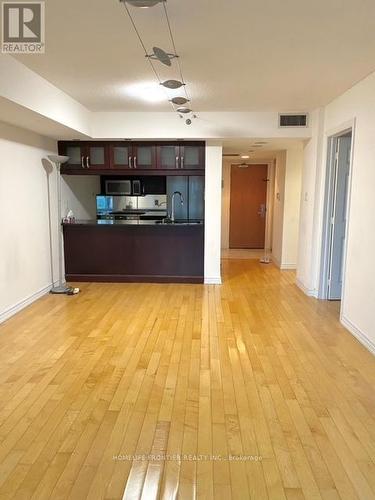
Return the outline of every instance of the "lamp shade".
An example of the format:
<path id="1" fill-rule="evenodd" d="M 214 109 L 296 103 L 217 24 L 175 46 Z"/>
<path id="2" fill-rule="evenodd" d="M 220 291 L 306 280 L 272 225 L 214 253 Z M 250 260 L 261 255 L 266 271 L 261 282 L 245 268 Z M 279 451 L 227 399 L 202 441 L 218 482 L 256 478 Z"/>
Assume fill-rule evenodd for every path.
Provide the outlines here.
<path id="1" fill-rule="evenodd" d="M 69 157 L 68 156 L 54 155 L 49 155 L 48 158 L 51 162 L 57 164 L 61 164 L 66 163 L 69 159 Z"/>

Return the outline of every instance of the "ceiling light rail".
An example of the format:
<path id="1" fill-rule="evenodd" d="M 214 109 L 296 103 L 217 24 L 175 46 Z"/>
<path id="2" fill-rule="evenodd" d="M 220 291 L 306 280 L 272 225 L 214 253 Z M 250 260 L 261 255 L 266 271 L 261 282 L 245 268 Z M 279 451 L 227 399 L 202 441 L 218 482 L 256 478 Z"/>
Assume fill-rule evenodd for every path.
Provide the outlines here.
<path id="1" fill-rule="evenodd" d="M 164 2 L 163 5 L 164 12 L 170 38 L 173 49 L 177 55 L 177 51 L 175 42 L 168 13 L 166 6 L 166 2 Z M 180 59 L 177 59 L 177 63 L 180 75 L 181 80 L 185 85 L 184 75 L 183 77 L 182 67 Z M 190 102 L 192 101 L 191 96 L 189 96 L 186 86 L 184 87 L 186 97 L 189 101 Z"/>
<path id="2" fill-rule="evenodd" d="M 186 83 L 183 76 L 181 64 L 177 51 L 166 6 L 166 0 L 119 0 L 123 5 L 127 12 L 129 18 L 147 59 L 159 84 L 166 89 L 171 90 L 176 90 L 182 87 L 186 97 L 180 96 L 176 96 L 171 99 L 166 90 L 167 97 L 172 106 L 173 110 L 177 112 L 181 118 L 191 113 L 193 119 L 198 118 L 192 111 L 192 106 L 188 107 L 184 105 L 191 102 L 191 98 L 188 93 L 186 87 Z M 153 47 L 153 53 L 149 54 L 127 5 L 128 4 L 134 7 L 143 8 L 148 8 L 161 3 L 163 7 L 168 29 L 169 35 L 174 52 L 167 52 L 156 46 Z M 176 59 L 179 72 L 180 80 L 170 79 L 163 82 L 154 65 L 155 60 L 169 67 L 172 66 L 173 59 Z M 187 118 L 185 122 L 188 126 L 192 123 L 191 119 Z"/>

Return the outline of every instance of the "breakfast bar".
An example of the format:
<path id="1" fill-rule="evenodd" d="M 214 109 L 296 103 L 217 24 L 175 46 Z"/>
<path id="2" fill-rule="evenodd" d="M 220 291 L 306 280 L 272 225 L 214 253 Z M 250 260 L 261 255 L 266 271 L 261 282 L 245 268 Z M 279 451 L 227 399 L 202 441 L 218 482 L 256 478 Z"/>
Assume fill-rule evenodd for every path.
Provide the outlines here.
<path id="1" fill-rule="evenodd" d="M 179 220 L 173 223 L 165 223 L 159 220 L 90 220 L 88 221 L 77 221 L 73 224 L 63 224 L 66 280 L 74 282 L 82 281 L 111 282 L 165 282 L 202 283 L 204 278 L 204 222 Z"/>

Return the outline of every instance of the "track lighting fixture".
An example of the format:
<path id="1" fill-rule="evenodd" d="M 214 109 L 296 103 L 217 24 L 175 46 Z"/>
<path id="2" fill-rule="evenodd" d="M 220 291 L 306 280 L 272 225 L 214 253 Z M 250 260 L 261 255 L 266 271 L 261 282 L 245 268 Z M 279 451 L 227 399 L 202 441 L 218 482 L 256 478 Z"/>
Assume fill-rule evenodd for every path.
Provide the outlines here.
<path id="1" fill-rule="evenodd" d="M 184 107 L 181 107 L 177 109 L 178 114 L 179 113 L 186 114 L 191 113 L 192 110 L 188 108 Z"/>
<path id="2" fill-rule="evenodd" d="M 125 3 L 125 2 L 135 7 L 145 8 L 152 7 L 158 4 L 159 3 L 161 3 L 166 0 L 120 0 L 120 2 Z"/>
<path id="3" fill-rule="evenodd" d="M 149 55 L 146 55 L 146 57 L 153 60 L 157 60 L 163 64 L 170 67 L 171 65 L 171 60 L 178 57 L 176 54 L 167 53 L 162 49 L 158 47 L 153 47 L 153 54 Z"/>
<path id="4" fill-rule="evenodd" d="M 182 70 L 173 35 L 167 8 L 167 0 L 119 0 L 123 5 L 125 9 L 144 52 L 159 85 L 169 90 L 177 90 L 186 85 L 183 75 Z M 162 14 L 164 14 L 171 44 L 171 52 L 168 52 L 154 45 L 152 53 L 149 53 L 146 47 L 147 45 L 143 39 L 140 32 L 137 27 L 131 11 L 128 7 L 129 4 L 134 7 L 145 8 L 153 7 L 158 4 L 162 4 Z M 184 106 L 192 100 L 184 88 L 185 97 L 179 96 L 174 97 L 166 95 L 174 110 L 178 112 L 181 118 L 192 112 L 192 104 L 190 107 Z M 179 71 L 179 80 L 173 79 L 162 81 L 159 74 L 159 70 L 153 61 L 158 61 L 166 66 L 171 67 L 173 58 L 177 60 L 177 64 L 175 69 Z M 186 124 L 190 125 L 192 121 L 190 118 L 186 120 Z M 197 118 L 192 113 L 191 118 Z"/>
<path id="5" fill-rule="evenodd" d="M 177 89 L 185 85 L 185 84 L 177 80 L 176 80 L 170 79 L 172 80 L 167 80 L 161 83 L 161 85 L 169 89 Z"/>
<path id="6" fill-rule="evenodd" d="M 181 106 L 182 106 L 189 102 L 189 100 L 187 98 L 183 97 L 175 97 L 171 99 L 171 102 L 176 105 Z"/>

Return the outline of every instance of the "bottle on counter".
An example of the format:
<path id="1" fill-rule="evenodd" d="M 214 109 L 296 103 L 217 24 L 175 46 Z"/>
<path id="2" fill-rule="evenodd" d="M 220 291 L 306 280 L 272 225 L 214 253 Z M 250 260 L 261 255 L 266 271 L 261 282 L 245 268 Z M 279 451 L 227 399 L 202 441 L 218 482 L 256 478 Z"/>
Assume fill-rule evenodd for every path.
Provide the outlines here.
<path id="1" fill-rule="evenodd" d="M 66 216 L 63 220 L 64 223 L 75 223 L 76 220 L 74 214 L 72 210 L 69 210 Z"/>

